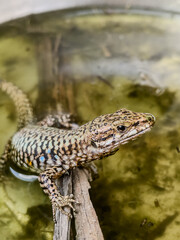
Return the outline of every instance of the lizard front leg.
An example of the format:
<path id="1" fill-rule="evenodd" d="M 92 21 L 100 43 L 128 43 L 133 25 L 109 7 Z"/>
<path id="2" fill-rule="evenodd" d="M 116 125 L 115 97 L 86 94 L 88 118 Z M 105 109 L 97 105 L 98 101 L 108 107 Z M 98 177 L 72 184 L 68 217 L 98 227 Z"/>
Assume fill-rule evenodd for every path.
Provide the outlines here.
<path id="1" fill-rule="evenodd" d="M 59 128 L 61 129 L 65 128 L 63 129 L 74 129 L 78 128 L 78 125 L 77 124 L 72 122 L 72 118 L 71 114 L 67 114 L 61 113 L 59 114 L 53 115 L 49 115 L 47 116 L 42 120 L 38 122 L 38 125 L 42 126 L 53 127 Z"/>
<path id="2" fill-rule="evenodd" d="M 41 173 L 40 174 L 38 179 L 43 190 L 49 197 L 52 204 L 53 215 L 53 219 L 55 223 L 55 208 L 59 208 L 61 212 L 65 214 L 70 217 L 71 217 L 71 214 L 67 213 L 63 208 L 66 206 L 68 206 L 73 209 L 74 212 L 75 210 L 72 204 L 76 200 L 72 199 L 72 196 L 63 196 L 58 192 L 57 187 L 55 183 L 55 179 L 56 179 L 64 174 L 67 170 L 63 169 L 63 168 L 58 166 L 54 166 L 54 167 L 47 169 Z"/>

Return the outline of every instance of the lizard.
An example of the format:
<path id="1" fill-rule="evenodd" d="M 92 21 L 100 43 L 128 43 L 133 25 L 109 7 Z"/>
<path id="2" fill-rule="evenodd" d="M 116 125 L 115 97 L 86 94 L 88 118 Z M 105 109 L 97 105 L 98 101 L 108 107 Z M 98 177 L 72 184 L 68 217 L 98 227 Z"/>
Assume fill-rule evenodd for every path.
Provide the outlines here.
<path id="1" fill-rule="evenodd" d="M 69 114 L 64 114 L 50 115 L 38 123 L 34 119 L 32 107 L 29 100 L 24 92 L 12 83 L 0 79 L 0 89 L 8 94 L 13 101 L 16 107 L 18 118 L 18 131 L 10 138 L 0 159 L 0 178 L 2 178 L 6 162 L 10 159 L 22 168 L 38 174 L 38 178 L 40 185 L 49 198 L 52 204 L 53 214 L 53 218 L 55 221 L 55 209 L 59 208 L 65 215 L 72 216 L 63 209 L 67 205 L 75 211 L 73 204 L 75 201 L 72 196 L 63 196 L 58 192 L 55 180 L 60 177 L 74 167 L 82 166 L 86 163 L 109 156 L 118 151 L 121 145 L 135 139 L 151 129 L 155 122 L 155 118 L 152 114 L 135 112 L 122 108 L 113 113 L 104 114 L 80 126 L 77 125 L 72 122 Z"/>

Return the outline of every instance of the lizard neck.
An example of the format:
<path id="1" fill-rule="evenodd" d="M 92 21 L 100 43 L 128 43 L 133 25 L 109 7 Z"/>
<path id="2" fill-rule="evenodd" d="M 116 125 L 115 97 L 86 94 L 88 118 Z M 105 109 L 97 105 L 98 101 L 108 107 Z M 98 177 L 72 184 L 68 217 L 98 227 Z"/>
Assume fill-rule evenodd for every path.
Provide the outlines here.
<path id="1" fill-rule="evenodd" d="M 77 163 L 77 165 L 79 165 L 83 163 L 90 162 L 94 160 L 100 159 L 104 157 L 115 153 L 118 149 L 112 149 L 112 146 L 107 147 L 106 149 L 102 148 L 98 148 L 98 147 L 92 139 L 92 135 L 90 131 L 89 132 L 89 127 L 91 124 L 91 122 L 88 123 L 80 127 L 72 132 L 68 134 L 67 133 L 69 143 L 71 143 L 66 146 L 70 146 L 68 148 L 72 147 L 72 154 L 73 152 L 76 153 L 71 155 L 74 155 L 74 159 Z"/>

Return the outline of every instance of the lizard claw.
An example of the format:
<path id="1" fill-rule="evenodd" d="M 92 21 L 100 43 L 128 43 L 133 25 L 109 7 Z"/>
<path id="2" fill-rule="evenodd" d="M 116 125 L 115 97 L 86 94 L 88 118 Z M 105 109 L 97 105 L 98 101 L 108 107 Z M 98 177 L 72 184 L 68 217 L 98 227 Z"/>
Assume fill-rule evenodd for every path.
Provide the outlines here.
<path id="1" fill-rule="evenodd" d="M 76 203 L 80 204 L 73 199 L 73 194 L 65 196 L 63 196 L 59 194 L 58 196 L 52 198 L 51 200 L 53 209 L 56 208 L 58 208 L 62 213 L 66 215 L 70 218 L 72 218 L 72 215 L 68 212 L 64 210 L 64 207 L 69 207 L 73 210 L 74 214 L 76 211 L 72 204 L 72 203 Z M 53 218 L 54 220 L 55 218 L 55 217 L 54 215 Z M 53 216 L 54 214 L 54 210 L 53 212 Z"/>

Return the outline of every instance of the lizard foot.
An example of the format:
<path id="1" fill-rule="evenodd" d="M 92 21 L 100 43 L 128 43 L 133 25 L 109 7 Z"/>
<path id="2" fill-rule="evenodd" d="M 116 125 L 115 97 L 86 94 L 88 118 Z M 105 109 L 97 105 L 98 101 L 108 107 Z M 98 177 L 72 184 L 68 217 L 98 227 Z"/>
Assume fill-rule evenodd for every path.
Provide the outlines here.
<path id="1" fill-rule="evenodd" d="M 68 196 L 63 196 L 59 194 L 55 196 L 52 196 L 51 202 L 52 204 L 53 209 L 54 209 L 54 208 L 58 208 L 62 213 L 66 215 L 70 218 L 72 218 L 72 215 L 68 212 L 64 210 L 64 207 L 69 207 L 73 210 L 74 214 L 76 211 L 72 204 L 73 203 L 79 204 L 78 202 L 73 199 L 73 195 L 71 194 L 70 196 L 66 195 Z M 53 214 L 53 219 L 55 219 L 55 215 L 54 213 L 55 211 L 53 210 Z"/>

